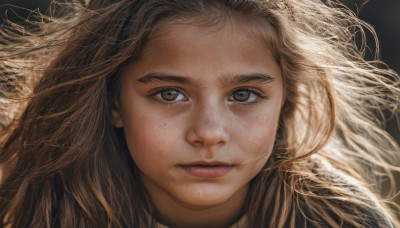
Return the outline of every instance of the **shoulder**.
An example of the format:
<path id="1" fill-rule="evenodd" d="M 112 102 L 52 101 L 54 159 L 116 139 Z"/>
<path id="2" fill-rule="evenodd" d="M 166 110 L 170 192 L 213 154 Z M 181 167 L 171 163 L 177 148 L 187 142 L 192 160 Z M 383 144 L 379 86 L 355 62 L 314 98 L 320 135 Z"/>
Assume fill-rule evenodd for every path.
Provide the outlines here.
<path id="1" fill-rule="evenodd" d="M 339 202 L 342 204 L 342 208 L 338 209 L 332 209 L 326 208 L 318 212 L 311 210 L 307 210 L 306 206 L 302 214 L 298 214 L 296 220 L 296 227 L 306 227 L 310 228 L 325 227 L 335 227 L 334 223 L 339 227 L 352 227 L 375 228 L 393 228 L 395 227 L 393 223 L 390 218 L 383 213 L 375 209 L 364 207 L 350 203 L 346 204 L 346 202 Z"/>
<path id="2" fill-rule="evenodd" d="M 318 176 L 309 180 L 311 183 L 304 186 L 297 196 L 297 202 L 300 213 L 296 213 L 296 227 L 364 227 L 368 228 L 389 227 L 395 227 L 388 211 L 380 202 L 377 195 L 374 194 L 358 181 L 350 176 L 334 168 L 328 163 L 323 161 L 316 167 Z M 321 172 L 322 168 L 326 172 Z"/>
<path id="3" fill-rule="evenodd" d="M 309 228 L 326 227 L 352 227 L 375 228 L 393 228 L 395 227 L 391 219 L 382 213 L 376 210 L 371 210 L 371 208 L 361 207 L 357 205 L 348 204 L 341 202 L 343 208 L 339 209 L 333 209 L 325 208 L 317 212 L 308 208 L 304 206 L 302 213 L 298 213 L 296 217 L 296 222 L 295 227 L 305 227 Z"/>

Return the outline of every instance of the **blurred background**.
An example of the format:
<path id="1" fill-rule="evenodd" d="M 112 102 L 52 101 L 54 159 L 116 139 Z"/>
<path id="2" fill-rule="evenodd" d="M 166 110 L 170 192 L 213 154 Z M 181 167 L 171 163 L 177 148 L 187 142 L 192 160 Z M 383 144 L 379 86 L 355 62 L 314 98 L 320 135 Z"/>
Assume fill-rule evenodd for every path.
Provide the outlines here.
<path id="1" fill-rule="evenodd" d="M 400 0 L 371 0 L 367 2 L 364 0 L 344 0 L 345 4 L 355 12 L 356 12 L 359 17 L 374 27 L 380 42 L 380 49 L 381 59 L 391 68 L 400 74 Z M 388 131 L 393 135 L 396 140 L 400 143 L 400 132 L 399 125 L 393 120 L 388 122 L 386 126 Z M 374 47 L 371 37 L 369 37 L 369 46 Z M 367 56 L 366 58 L 371 58 L 371 56 Z"/>
<path id="2" fill-rule="evenodd" d="M 360 18 L 373 26 L 377 33 L 380 43 L 380 47 L 381 59 L 388 64 L 389 67 L 400 73 L 400 0 L 371 0 L 367 2 L 364 0 L 343 0 L 345 4 L 357 14 Z M 23 9 L 38 10 L 42 13 L 46 13 L 51 0 L 0 0 L 0 23 L 2 23 L 6 18 L 12 22 L 23 23 L 24 19 L 25 18 L 29 17 L 29 11 Z M 396 121 L 392 120 L 387 123 L 387 129 L 400 144 L 400 130 Z M 369 46 L 374 47 L 372 37 L 369 37 Z M 400 197 L 397 197 L 397 201 L 400 205 Z M 398 180 L 400 180 L 400 175 L 398 175 Z M 107 1 L 105 0 L 95 0 L 98 1 Z M 369 55 L 365 58 L 371 58 Z"/>

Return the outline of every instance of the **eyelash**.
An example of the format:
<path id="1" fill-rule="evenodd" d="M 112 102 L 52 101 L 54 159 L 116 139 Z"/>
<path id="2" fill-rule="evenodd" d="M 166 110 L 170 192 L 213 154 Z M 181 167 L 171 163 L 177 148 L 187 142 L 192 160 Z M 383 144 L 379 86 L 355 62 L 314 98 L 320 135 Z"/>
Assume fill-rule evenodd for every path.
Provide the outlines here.
<path id="1" fill-rule="evenodd" d="M 183 101 L 187 101 L 188 99 L 184 92 L 181 89 L 173 87 L 169 87 L 165 88 L 158 88 L 154 90 L 153 91 L 149 96 L 160 102 L 166 105 L 172 105 L 176 103 L 183 102 L 181 101 L 169 101 L 163 100 L 161 93 L 163 92 L 170 91 L 174 91 L 179 93 L 178 97 L 180 95 L 185 97 L 185 100 Z"/>
<path id="2" fill-rule="evenodd" d="M 153 91 L 149 96 L 160 102 L 166 105 L 171 105 L 189 100 L 186 94 L 181 89 L 173 87 L 168 87 L 164 88 L 158 88 L 154 90 Z M 228 100 L 228 102 L 232 96 L 233 96 L 235 92 L 243 91 L 250 92 L 250 96 L 255 95 L 254 101 L 249 102 L 245 101 L 244 102 L 236 101 L 229 101 L 242 106 L 243 104 L 244 106 L 254 104 L 260 102 L 260 99 L 267 99 L 267 95 L 266 97 L 263 92 L 257 89 L 244 87 L 242 88 L 238 88 L 234 90 L 229 94 Z M 184 96 L 185 100 L 177 101 L 167 101 L 163 99 L 161 93 L 167 91 L 174 91 L 179 93 L 178 96 Z"/>
<path id="3" fill-rule="evenodd" d="M 252 93 L 249 95 L 255 95 L 254 101 L 249 102 L 247 101 L 242 102 L 238 101 L 232 101 L 236 104 L 244 106 L 249 105 L 255 104 L 260 102 L 260 99 L 267 99 L 267 95 L 266 97 L 263 92 L 257 89 L 253 88 L 244 87 L 242 88 L 238 88 L 232 91 L 229 96 L 228 101 L 232 95 L 233 96 L 235 92 L 244 91 Z"/>

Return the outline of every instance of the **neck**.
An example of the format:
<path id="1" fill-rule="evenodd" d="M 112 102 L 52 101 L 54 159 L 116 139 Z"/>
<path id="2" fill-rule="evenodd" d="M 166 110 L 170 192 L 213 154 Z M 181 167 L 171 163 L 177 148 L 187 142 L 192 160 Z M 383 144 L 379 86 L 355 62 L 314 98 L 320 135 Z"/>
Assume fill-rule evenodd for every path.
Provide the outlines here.
<path id="1" fill-rule="evenodd" d="M 165 192 L 150 192 L 151 197 L 156 209 L 157 221 L 169 227 L 193 227 L 200 228 L 205 227 L 209 228 L 216 227 L 228 227 L 240 219 L 242 215 L 245 202 L 248 190 L 248 186 L 245 186 L 237 192 L 233 197 L 222 203 L 217 205 L 196 207 L 178 202 L 167 196 Z"/>

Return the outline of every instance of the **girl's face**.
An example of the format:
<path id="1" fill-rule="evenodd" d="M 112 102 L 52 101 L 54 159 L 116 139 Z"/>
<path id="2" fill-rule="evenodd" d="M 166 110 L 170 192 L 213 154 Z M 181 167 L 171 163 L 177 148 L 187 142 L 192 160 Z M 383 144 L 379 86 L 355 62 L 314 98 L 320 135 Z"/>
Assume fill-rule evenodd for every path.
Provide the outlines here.
<path id="1" fill-rule="evenodd" d="M 154 202 L 163 202 L 174 203 L 187 208 L 207 208 L 245 198 L 249 183 L 263 167 L 272 152 L 281 108 L 284 98 L 281 72 L 269 49 L 256 35 L 237 25 L 228 23 L 224 25 L 210 27 L 167 23 L 160 27 L 146 45 L 139 60 L 122 70 L 119 110 L 112 113 L 115 127 L 123 127 L 127 143 L 132 157 L 141 172 L 141 178 Z"/>

